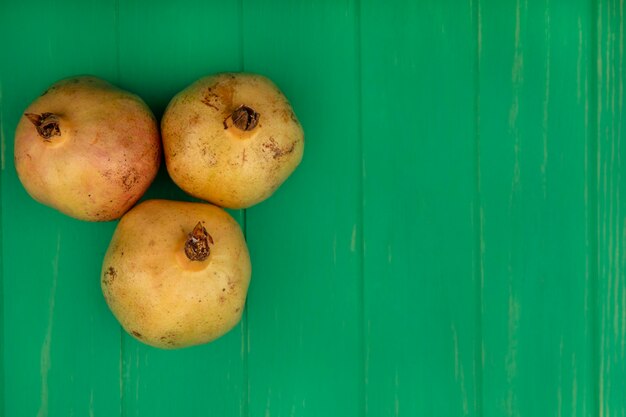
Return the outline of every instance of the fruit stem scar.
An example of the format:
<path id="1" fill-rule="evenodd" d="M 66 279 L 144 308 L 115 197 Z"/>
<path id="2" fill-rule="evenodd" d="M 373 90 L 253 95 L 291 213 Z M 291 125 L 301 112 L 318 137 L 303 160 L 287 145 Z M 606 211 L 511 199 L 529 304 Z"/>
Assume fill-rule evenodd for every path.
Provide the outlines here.
<path id="1" fill-rule="evenodd" d="M 60 136 L 61 134 L 59 126 L 59 120 L 58 116 L 52 113 L 47 112 L 42 114 L 28 113 L 24 114 L 33 124 L 36 128 L 38 133 L 45 141 L 50 141 L 51 136 Z"/>
<path id="2" fill-rule="evenodd" d="M 250 107 L 245 105 L 239 105 L 224 121 L 224 128 L 228 130 L 228 120 L 232 121 L 232 125 L 241 130 L 246 131 L 250 131 L 254 129 L 257 125 L 260 117 L 260 114 Z"/>
<path id="3" fill-rule="evenodd" d="M 204 227 L 201 221 L 199 221 L 187 238 L 184 246 L 185 253 L 188 259 L 192 261 L 203 261 L 207 259 L 210 253 L 210 249 L 209 244 L 213 244 L 213 240 L 211 236 Z"/>

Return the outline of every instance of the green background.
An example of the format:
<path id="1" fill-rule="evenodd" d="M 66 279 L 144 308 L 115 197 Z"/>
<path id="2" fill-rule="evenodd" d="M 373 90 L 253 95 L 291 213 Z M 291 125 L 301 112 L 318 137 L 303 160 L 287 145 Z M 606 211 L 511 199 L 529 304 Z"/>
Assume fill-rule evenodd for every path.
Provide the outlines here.
<path id="1" fill-rule="evenodd" d="M 370 0 L 270 1 L 22 1 L 0 0 L 1 270 L 1 357 L 0 408 L 7 417 L 36 416 L 509 416 L 626 416 L 626 111 L 624 100 L 624 0 L 422 0 L 386 2 Z M 254 71 L 272 78 L 290 99 L 307 135 L 304 162 L 272 198 L 250 209 L 234 213 L 245 229 L 254 271 L 243 321 L 232 331 L 212 344 L 176 351 L 162 351 L 143 345 L 123 332 L 105 305 L 99 286 L 99 267 L 116 222 L 92 224 L 70 219 L 30 199 L 15 176 L 13 157 L 13 132 L 24 108 L 54 81 L 74 74 L 95 74 L 142 96 L 159 118 L 171 96 L 198 78 L 219 71 Z M 187 199 L 162 170 L 146 197 Z"/>

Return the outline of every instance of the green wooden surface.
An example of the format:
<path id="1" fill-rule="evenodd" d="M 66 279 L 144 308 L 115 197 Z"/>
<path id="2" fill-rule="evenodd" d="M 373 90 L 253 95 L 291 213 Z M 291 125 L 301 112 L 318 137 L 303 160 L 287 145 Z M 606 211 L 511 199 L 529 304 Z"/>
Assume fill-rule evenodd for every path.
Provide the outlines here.
<path id="1" fill-rule="evenodd" d="M 361 253 L 358 246 L 360 164 L 358 78 L 355 8 L 354 1 L 298 2 L 268 4 L 262 0 L 243 3 L 243 70 L 266 74 L 276 80 L 290 99 L 305 131 L 305 154 L 302 164 L 286 184 L 269 200 L 246 211 L 247 235 L 254 269 L 248 306 L 248 362 L 249 416 L 358 415 L 360 406 L 361 375 L 360 270 Z"/>
<path id="2" fill-rule="evenodd" d="M 458 1 L 446 3 L 434 0 L 418 2 L 407 1 L 395 8 L 373 1 L 363 2 L 361 30 L 362 102 L 362 128 L 364 171 L 364 230 L 365 412 L 372 416 L 403 415 L 476 415 L 479 410 L 480 371 L 475 362 L 480 344 L 477 309 L 476 238 L 476 144 L 475 140 L 476 18 L 471 3 Z"/>
<path id="3" fill-rule="evenodd" d="M 626 415 L 626 316 L 626 218 L 625 203 L 626 185 L 624 181 L 626 148 L 622 142 L 626 131 L 626 109 L 624 105 L 624 86 L 626 79 L 626 69 L 624 65 L 626 36 L 624 30 L 625 17 L 624 0 L 620 2 L 612 1 L 600 5 L 597 10 L 597 26 L 596 51 L 597 57 L 596 76 L 597 94 L 595 98 L 595 122 L 597 142 L 597 156 L 595 184 L 597 196 L 597 264 L 599 276 L 597 287 L 597 343 L 598 393 L 599 411 L 605 415 Z"/>
<path id="4" fill-rule="evenodd" d="M 597 415 L 593 399 L 596 377 L 592 368 L 593 282 L 597 276 L 589 270 L 592 251 L 587 223 L 591 221 L 589 186 L 590 174 L 587 157 L 592 145 L 589 135 L 589 78 L 591 63 L 591 6 L 583 1 L 557 2 L 546 1 L 481 4 L 480 93 L 479 153 L 480 157 L 479 186 L 484 248 L 481 253 L 483 294 L 484 398 L 492 401 L 494 406 L 484 410 L 486 415 Z"/>
<path id="5" fill-rule="evenodd" d="M 111 0 L 95 3 L 0 0 L 0 137 L 1 141 L 0 236 L 0 415 L 13 416 L 576 416 L 626 416 L 626 259 L 624 57 L 624 0 L 404 0 L 386 3 L 367 0 L 192 2 L 180 3 Z M 253 275 L 244 319 L 233 331 L 211 344 L 177 351 L 161 351 L 145 346 L 124 333 L 106 307 L 99 288 L 99 269 L 116 222 L 94 225 L 71 219 L 32 201 L 17 180 L 13 164 L 13 132 L 22 111 L 48 84 L 68 75 L 92 73 L 143 96 L 159 118 L 172 95 L 202 75 L 226 70 L 259 72 L 272 78 L 290 99 L 306 131 L 305 157 L 300 167 L 272 198 L 248 210 L 233 212 L 244 228 L 251 252 Z M 189 200 L 162 171 L 146 196 Z"/>

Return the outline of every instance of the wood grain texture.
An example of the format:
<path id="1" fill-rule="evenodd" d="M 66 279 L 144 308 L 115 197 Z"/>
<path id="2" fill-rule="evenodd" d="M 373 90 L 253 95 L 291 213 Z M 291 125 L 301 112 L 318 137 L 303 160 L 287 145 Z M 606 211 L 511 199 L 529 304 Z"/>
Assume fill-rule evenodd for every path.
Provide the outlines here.
<path id="1" fill-rule="evenodd" d="M 552 415 L 557 416 L 594 415 L 592 361 L 593 273 L 590 269 L 590 237 L 585 226 L 591 220 L 588 193 L 590 174 L 586 158 L 593 141 L 589 136 L 590 101 L 589 86 L 591 28 L 591 8 L 588 2 L 522 1 L 480 1 L 480 87 L 479 100 L 480 122 L 480 186 L 482 229 L 484 372 L 484 416 Z"/>
<path id="2" fill-rule="evenodd" d="M 120 407 L 119 386 L 120 328 L 107 320 L 107 309 L 99 289 L 98 275 L 103 257 L 113 224 L 87 224 L 66 217 L 33 201 L 26 193 L 17 179 L 13 163 L 13 133 L 23 109 L 53 82 L 71 75 L 90 73 L 112 80 L 115 75 L 116 54 L 114 37 L 109 28 L 115 24 L 115 11 L 112 3 L 88 4 L 58 4 L 53 8 L 41 0 L 26 3 L 4 2 L 0 22 L 0 39 L 2 54 L 1 104 L 3 161 L 0 177 L 2 192 L 2 215 L 3 352 L 4 407 L 0 414 L 8 416 L 88 415 L 118 415 Z M 94 45 L 100 46 L 94 54 Z"/>
<path id="3" fill-rule="evenodd" d="M 0 230 L 0 412 L 5 413 L 5 395 L 6 391 L 5 386 L 5 354 L 4 323 L 5 319 L 4 296 L 4 277 L 5 273 L 4 260 L 4 233 Z M 6 137 L 3 119 L 4 115 L 3 107 L 2 92 L 4 76 L 5 71 L 4 66 L 0 66 L 0 228 L 4 229 L 4 218 L 3 214 L 5 203 L 3 190 L 4 186 L 4 177 L 6 150 Z M 0 4 L 0 16 L 5 16 L 8 10 L 7 6 L 4 2 Z M 0 36 L 5 36 L 5 28 L 0 28 Z M 8 57 L 0 52 L 0 58 L 4 61 Z M 3 23 L 0 18 L 0 25 Z"/>
<path id="4" fill-rule="evenodd" d="M 625 205 L 626 185 L 624 181 L 626 150 L 623 142 L 626 122 L 626 109 L 624 105 L 624 84 L 626 77 L 624 62 L 624 43 L 626 39 L 624 31 L 624 0 L 604 0 L 598 1 L 596 13 L 597 47 L 596 73 L 597 87 L 597 193 L 598 295 L 598 341 L 598 377 L 599 417 L 626 416 L 626 354 L 626 216 Z"/>
<path id="5" fill-rule="evenodd" d="M 304 128 L 306 145 L 304 159 L 296 171 L 271 198 L 247 211 L 247 228 L 253 266 L 253 275 L 248 307 L 249 329 L 249 415 L 282 416 L 360 415 L 362 383 L 359 301 L 360 297 L 360 185 L 359 115 L 356 10 L 354 1 L 301 1 L 268 3 L 264 1 L 246 0 L 243 4 L 244 70 L 265 74 L 273 79 L 290 100 Z"/>
<path id="6" fill-rule="evenodd" d="M 84 3 L 62 0 L 53 5 L 37 0 L 0 2 L 0 416 L 270 416 L 519 416 L 626 417 L 626 249 L 624 109 L 624 0 L 435 0 L 380 2 L 369 0 L 189 2 L 174 3 L 131 0 Z M 219 71 L 259 72 L 273 79 L 290 100 L 306 132 L 304 162 L 272 198 L 248 210 L 232 212 L 246 232 L 254 270 L 244 320 L 226 336 L 210 344 L 178 351 L 161 351 L 143 345 L 122 331 L 101 297 L 99 278 L 101 263 L 116 224 L 79 223 L 33 201 L 18 182 L 13 163 L 13 132 L 24 108 L 52 82 L 70 75 L 88 73 L 101 76 L 141 96 L 160 118 L 171 96 L 198 78 Z M 163 167 L 145 198 L 192 200 L 172 183 Z"/>
<path id="7" fill-rule="evenodd" d="M 375 1 L 364 1 L 362 7 L 361 37 L 362 51 L 364 198 L 365 377 L 366 383 L 365 414 L 373 416 L 454 415 L 479 415 L 480 367 L 478 354 L 480 335 L 477 301 L 478 289 L 477 260 L 476 139 L 475 88 L 476 76 L 476 22 L 474 6 L 467 2 L 409 1 L 396 3 L 393 7 Z"/>

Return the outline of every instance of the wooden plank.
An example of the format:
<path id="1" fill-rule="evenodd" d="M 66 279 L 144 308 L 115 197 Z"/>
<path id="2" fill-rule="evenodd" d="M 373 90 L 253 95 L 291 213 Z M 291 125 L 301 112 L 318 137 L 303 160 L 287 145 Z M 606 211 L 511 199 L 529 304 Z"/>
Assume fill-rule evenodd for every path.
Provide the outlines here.
<path id="1" fill-rule="evenodd" d="M 588 1 L 557 2 L 549 0 L 531 2 L 519 0 L 503 1 L 481 0 L 479 4 L 480 127 L 480 181 L 482 241 L 484 368 L 484 416 L 519 416 L 542 415 L 567 416 L 594 415 L 593 352 L 593 280 L 593 229 L 587 226 L 593 223 L 592 171 L 589 165 L 589 154 L 593 148 L 590 107 L 592 103 L 590 88 L 592 29 L 592 9 Z"/>
<path id="2" fill-rule="evenodd" d="M 0 178 L 2 191 L 2 246 L 3 312 L 4 406 L 0 414 L 10 416 L 83 415 L 118 415 L 120 409 L 119 328 L 105 320 L 106 308 L 99 289 L 99 277 L 103 251 L 114 224 L 89 224 L 68 218 L 32 200 L 18 181 L 13 164 L 13 133 L 23 109 L 53 82 L 71 75 L 90 73 L 115 81 L 116 50 L 114 37 L 110 29 L 115 23 L 114 3 L 82 4 L 51 4 L 36 0 L 28 3 L 3 2 L 0 18 L 0 44 L 2 68 L 0 83 L 2 162 Z"/>
<path id="3" fill-rule="evenodd" d="M 271 198 L 247 211 L 247 227 L 253 267 L 253 274 L 248 308 L 249 328 L 249 414 L 272 416 L 357 416 L 361 410 L 362 380 L 360 325 L 361 248 L 360 241 L 360 166 L 358 78 L 356 12 L 354 1 L 302 1 L 269 3 L 258 0 L 245 0 L 243 26 L 244 70 L 264 74 L 274 80 L 290 100 L 304 128 L 306 141 L 303 163 Z"/>
<path id="4" fill-rule="evenodd" d="M 155 5 L 137 0 L 120 2 L 119 14 L 120 76 L 122 85 L 132 85 L 136 92 L 142 96 L 160 118 L 169 100 L 179 91 L 200 77 L 222 71 L 237 71 L 241 69 L 240 33 L 241 29 L 241 10 L 237 2 L 212 2 L 194 1 L 183 4 L 161 2 Z M 125 333 L 122 340 L 123 352 L 123 416 L 200 415 L 231 416 L 243 415 L 246 401 L 246 385 L 244 340 L 245 318 L 243 322 L 225 336 L 209 344 L 176 351 L 163 351 L 141 344 Z M 180 200 L 193 200 L 174 185 L 163 166 L 158 177 L 145 198 L 162 198 Z M 231 213 L 243 224 L 243 211 Z"/>
<path id="5" fill-rule="evenodd" d="M 597 124 L 597 205 L 598 284 L 598 415 L 603 417 L 614 416 L 626 416 L 626 245 L 626 185 L 624 181 L 626 154 L 624 139 L 626 124 L 626 111 L 624 99 L 624 86 L 626 79 L 626 69 L 624 65 L 625 21 L 623 0 L 602 0 L 597 2 L 596 20 L 597 58 L 596 62 L 597 92 L 596 110 Z"/>
<path id="6" fill-rule="evenodd" d="M 5 370 L 5 335 L 4 280 L 5 271 L 4 262 L 4 233 L 2 232 L 4 224 L 3 215 L 5 201 L 3 196 L 4 182 L 3 178 L 7 176 L 4 173 L 5 168 L 6 148 L 6 137 L 3 119 L 3 111 L 4 105 L 2 97 L 2 89 L 5 70 L 4 66 L 0 65 L 0 413 L 6 415 L 5 386 L 6 373 Z M 7 4 L 3 2 L 0 5 L 0 16 L 6 16 L 8 12 Z M 6 28 L 1 17 L 0 20 L 0 35 L 4 40 Z M 6 60 L 8 57 L 0 53 L 0 59 Z"/>
<path id="7" fill-rule="evenodd" d="M 478 301 L 477 250 L 476 149 L 475 140 L 476 28 L 475 9 L 471 2 L 405 1 L 395 3 L 393 7 L 374 1 L 364 1 L 362 8 L 362 67 L 364 175 L 364 247 L 366 415 L 377 416 L 452 415 L 480 415 L 480 366 L 477 362 L 480 338 Z"/>

